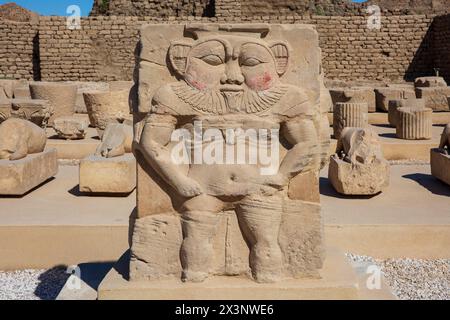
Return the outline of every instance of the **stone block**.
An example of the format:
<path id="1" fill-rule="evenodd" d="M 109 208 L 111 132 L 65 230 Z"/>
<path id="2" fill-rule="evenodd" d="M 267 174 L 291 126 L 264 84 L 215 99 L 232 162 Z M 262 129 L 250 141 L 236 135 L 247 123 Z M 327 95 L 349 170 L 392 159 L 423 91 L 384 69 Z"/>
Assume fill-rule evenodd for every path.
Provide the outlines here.
<path id="1" fill-rule="evenodd" d="M 433 176 L 450 186 L 450 155 L 444 153 L 442 149 L 435 148 L 430 150 L 430 155 L 431 173 Z"/>
<path id="2" fill-rule="evenodd" d="M 423 108 L 425 107 L 425 103 L 423 99 L 403 99 L 399 100 L 390 100 L 389 103 L 388 116 L 388 120 L 389 124 L 393 127 L 396 127 L 396 125 L 398 121 L 398 116 L 397 109 L 405 107 L 416 108 Z"/>
<path id="3" fill-rule="evenodd" d="M 9 161 L 11 160 L 0 160 L 0 195 L 9 195 L 20 196 L 25 194 L 57 174 L 58 170 L 57 153 L 55 149 L 51 149 L 40 153 L 30 154 L 19 160 Z"/>
<path id="4" fill-rule="evenodd" d="M 416 78 L 414 84 L 416 88 L 423 87 L 447 87 L 447 83 L 445 82 L 444 78 L 440 77 L 432 76 L 430 77 L 422 77 Z"/>
<path id="5" fill-rule="evenodd" d="M 136 186 L 136 161 L 133 154 L 126 154 L 122 156 L 111 158 L 105 158 L 98 156 L 90 156 L 80 161 L 79 182 L 79 186 L 80 192 L 91 193 L 108 193 L 127 194 L 133 191 Z"/>
<path id="6" fill-rule="evenodd" d="M 390 170 L 389 163 L 383 159 L 376 159 L 372 164 L 354 164 L 341 160 L 336 155 L 331 157 L 329 166 L 328 177 L 335 190 L 339 193 L 346 195 L 374 195 L 384 190 L 389 184 L 389 176 Z"/>
<path id="7" fill-rule="evenodd" d="M 333 114 L 333 126 L 334 138 L 339 139 L 341 133 L 344 128 L 349 127 L 356 127 L 363 128 L 368 126 L 368 110 L 367 103 L 342 103 L 338 102 L 335 106 Z"/>
<path id="8" fill-rule="evenodd" d="M 376 108 L 381 111 L 388 111 L 389 103 L 390 100 L 416 99 L 416 94 L 413 88 L 401 87 L 385 87 L 381 88 L 375 88 L 376 102 Z"/>
<path id="9" fill-rule="evenodd" d="M 69 140 L 73 140 L 84 139 L 86 135 L 89 126 L 89 122 L 87 118 L 76 117 L 70 116 L 66 116 L 64 117 L 59 117 L 54 120 L 54 129 L 59 137 L 63 139 Z"/>
<path id="10" fill-rule="evenodd" d="M 49 122 L 51 116 L 53 115 L 54 111 L 52 107 L 47 100 L 32 99 L 11 99 L 11 116 L 14 117 L 28 120 L 32 122 L 42 128 L 46 128 Z"/>
<path id="11" fill-rule="evenodd" d="M 416 92 L 417 98 L 422 98 L 425 102 L 425 107 L 432 109 L 434 111 L 450 111 L 450 106 L 448 98 L 450 95 L 450 87 L 420 87 L 416 88 Z"/>
<path id="12" fill-rule="evenodd" d="M 340 88 L 331 89 L 330 92 L 334 107 L 338 102 L 347 103 L 367 103 L 368 108 L 368 112 L 376 112 L 376 106 L 375 93 L 373 88 L 369 87 L 352 87 L 350 88 Z"/>

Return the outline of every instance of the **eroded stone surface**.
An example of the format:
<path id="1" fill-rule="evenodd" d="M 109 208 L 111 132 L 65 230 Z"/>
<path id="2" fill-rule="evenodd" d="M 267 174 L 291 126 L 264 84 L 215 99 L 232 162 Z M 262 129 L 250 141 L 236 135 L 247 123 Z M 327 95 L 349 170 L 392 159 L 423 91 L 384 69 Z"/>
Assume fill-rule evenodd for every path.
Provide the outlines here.
<path id="1" fill-rule="evenodd" d="M 24 158 L 12 161 L 8 160 L 0 160 L 0 195 L 14 195 L 18 196 L 23 195 L 41 184 L 57 174 L 58 170 L 57 154 L 56 149 L 51 149 L 43 152 L 31 154 Z"/>
<path id="2" fill-rule="evenodd" d="M 416 99 L 416 94 L 414 88 L 402 87 L 387 87 L 383 88 L 375 88 L 376 102 L 376 106 L 378 110 L 383 111 L 388 111 L 389 105 L 389 101 L 393 100 Z"/>
<path id="3" fill-rule="evenodd" d="M 328 174 L 329 180 L 337 192 L 347 195 L 374 195 L 384 190 L 389 184 L 389 164 L 383 156 L 377 134 L 372 129 L 352 128 L 345 128 L 338 142 L 336 154 L 331 157 Z"/>
<path id="4" fill-rule="evenodd" d="M 54 119 L 54 129 L 59 137 L 63 139 L 71 140 L 84 139 L 86 135 L 88 127 L 89 127 L 89 123 L 88 119 L 77 117 L 69 116 L 62 117 Z"/>
<path id="5" fill-rule="evenodd" d="M 127 154 L 112 158 L 107 158 L 99 156 L 90 156 L 80 161 L 79 182 L 79 191 L 85 193 L 108 193 L 127 194 L 133 191 L 136 186 L 136 160 L 132 154 Z"/>
<path id="6" fill-rule="evenodd" d="M 29 84 L 32 99 L 40 99 L 49 101 L 49 103 L 54 112 L 53 116 L 50 119 L 49 124 L 53 126 L 53 119 L 64 116 L 72 116 L 75 111 L 74 107 L 76 101 L 77 89 L 76 85 L 65 83 L 39 82 L 34 82 Z"/>
<path id="7" fill-rule="evenodd" d="M 416 92 L 417 98 L 421 98 L 425 100 L 425 107 L 432 109 L 434 111 L 450 111 L 450 107 L 448 99 L 450 95 L 450 87 L 417 87 Z"/>
<path id="8" fill-rule="evenodd" d="M 422 99 L 403 99 L 399 100 L 390 100 L 389 102 L 388 117 L 389 124 L 395 128 L 398 121 L 398 114 L 397 110 L 400 108 L 408 107 L 413 108 L 425 108 L 425 101 Z"/>
<path id="9" fill-rule="evenodd" d="M 127 124 L 111 123 L 107 125 L 107 126 L 102 137 L 102 142 L 99 146 L 96 151 L 96 156 L 101 156 L 106 158 L 110 158 L 124 155 L 125 153 L 129 153 L 132 151 L 133 133 L 133 127 Z"/>
<path id="10" fill-rule="evenodd" d="M 374 89 L 370 87 L 350 87 L 352 88 L 332 89 L 330 91 L 334 107 L 338 102 L 345 103 L 366 103 L 368 107 L 368 112 L 376 112 L 376 102 Z"/>
<path id="11" fill-rule="evenodd" d="M 201 282 L 213 274 L 224 275 L 246 274 L 248 269 L 257 282 L 274 282 L 286 277 L 315 275 L 322 262 L 322 235 L 320 225 L 320 205 L 288 199 L 288 182 L 299 173 L 314 173 L 310 178 L 317 179 L 316 172 L 326 163 L 329 141 L 328 109 L 319 101 L 322 77 L 319 73 L 320 57 L 317 34 L 312 27 L 297 25 L 245 25 L 193 24 L 188 26 L 178 25 L 151 25 L 143 28 L 139 84 L 139 117 L 144 120 L 136 125 L 138 172 L 138 210 L 133 239 L 138 239 L 131 248 L 130 280 L 150 279 L 181 275 L 184 281 Z M 175 145 L 169 141 L 175 128 L 181 127 L 190 132 L 196 121 L 201 121 L 204 129 L 281 129 L 281 135 L 288 143 L 283 145 L 276 139 L 282 161 L 278 171 L 271 175 L 260 175 L 261 164 L 177 164 L 172 161 L 171 152 Z M 150 257 L 168 249 L 172 245 L 167 264 L 161 264 Z M 301 221 L 303 212 L 313 220 Z M 289 224 L 292 228 L 282 227 L 287 218 Z M 164 225 L 168 218 L 172 227 Z M 167 56 L 170 65 L 166 67 Z"/>
<path id="12" fill-rule="evenodd" d="M 426 108 L 403 107 L 397 109 L 397 114 L 396 133 L 397 137 L 401 139 L 414 140 L 428 140 L 432 138 L 432 109 Z"/>
<path id="13" fill-rule="evenodd" d="M 415 83 L 414 84 L 416 88 L 423 87 L 447 87 L 447 84 L 444 79 L 445 78 L 433 76 L 431 77 L 420 77 L 415 79 Z"/>

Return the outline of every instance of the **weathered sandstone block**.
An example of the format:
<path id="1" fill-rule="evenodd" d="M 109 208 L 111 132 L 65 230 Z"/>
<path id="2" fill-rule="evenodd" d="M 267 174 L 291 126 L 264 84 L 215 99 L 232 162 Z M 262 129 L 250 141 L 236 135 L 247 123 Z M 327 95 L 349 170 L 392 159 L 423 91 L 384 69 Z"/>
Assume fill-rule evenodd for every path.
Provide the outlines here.
<path id="1" fill-rule="evenodd" d="M 450 155 L 441 151 L 443 150 L 438 149 L 430 149 L 430 156 L 431 172 L 433 176 L 450 186 Z"/>
<path id="2" fill-rule="evenodd" d="M 344 128 L 349 127 L 359 127 L 363 128 L 368 126 L 368 116 L 367 103 L 342 103 L 338 102 L 335 106 L 333 114 L 333 124 L 334 138 L 339 139 L 341 133 Z"/>
<path id="3" fill-rule="evenodd" d="M 24 86 L 18 86 L 14 88 L 14 98 L 17 99 L 32 99 L 30 89 L 28 85 Z"/>
<path id="4" fill-rule="evenodd" d="M 13 92 L 16 81 L 14 80 L 10 80 L 0 79 L 0 100 L 5 99 L 11 99 L 14 97 Z"/>
<path id="5" fill-rule="evenodd" d="M 390 100 L 396 100 L 413 99 L 417 98 L 415 93 L 414 88 L 398 87 L 385 87 L 381 88 L 375 88 L 376 102 L 376 108 L 381 111 L 388 111 L 389 103 Z"/>
<path id="6" fill-rule="evenodd" d="M 88 119 L 78 117 L 70 116 L 66 116 L 64 117 L 59 117 L 54 120 L 54 129 L 59 137 L 63 139 L 71 140 L 84 139 L 86 135 L 88 127 L 89 127 L 89 123 Z"/>
<path id="7" fill-rule="evenodd" d="M 123 123 L 111 123 L 107 125 L 107 126 L 102 137 L 102 142 L 99 146 L 96 151 L 96 156 L 101 156 L 106 158 L 110 158 L 125 155 L 123 154 L 132 152 L 133 132 L 133 126 Z"/>
<path id="8" fill-rule="evenodd" d="M 11 105 L 11 101 L 8 99 L 1 99 L 0 97 L 0 124 L 7 119 L 11 117 L 11 109 L 12 111 Z"/>
<path id="9" fill-rule="evenodd" d="M 24 158 L 17 160 L 0 160 L 0 195 L 14 195 L 19 196 L 25 194 L 57 174 L 58 170 L 57 153 L 56 149 L 51 149 L 38 153 L 30 154 Z"/>
<path id="10" fill-rule="evenodd" d="M 368 107 L 368 112 L 376 112 L 376 106 L 375 93 L 373 88 L 369 87 L 353 87 L 351 88 L 331 89 L 330 92 L 334 107 L 338 103 L 366 103 Z"/>
<path id="11" fill-rule="evenodd" d="M 129 94 L 129 90 L 119 90 L 117 91 L 95 91 L 83 93 L 84 99 L 89 117 L 92 126 L 96 128 L 101 138 L 103 132 L 109 123 L 121 123 L 132 118 L 130 114 L 130 109 L 128 100 Z"/>
<path id="12" fill-rule="evenodd" d="M 39 99 L 48 100 L 50 105 L 54 112 L 53 116 L 50 118 L 49 125 L 53 126 L 53 120 L 58 117 L 67 116 L 72 116 L 74 113 L 75 102 L 76 102 L 77 89 L 76 85 L 63 83 L 39 82 L 34 82 L 29 85 L 32 99 Z"/>
<path id="13" fill-rule="evenodd" d="M 422 98 L 425 102 L 425 107 L 432 109 L 434 111 L 450 111 L 450 105 L 448 99 L 450 95 L 450 87 L 420 87 L 416 88 L 416 92 L 417 98 Z"/>
<path id="14" fill-rule="evenodd" d="M 444 78 L 440 77 L 433 76 L 429 77 L 420 77 L 415 79 L 415 83 L 414 84 L 416 88 L 423 87 L 447 87 L 447 83 L 445 82 Z"/>
<path id="15" fill-rule="evenodd" d="M 47 100 L 29 99 L 11 99 L 11 116 L 17 118 L 25 119 L 30 121 L 42 128 L 46 128 L 48 124 L 50 119 L 54 112 L 54 110 Z"/>
<path id="16" fill-rule="evenodd" d="M 390 167 L 388 162 L 383 156 L 377 134 L 372 129 L 350 128 L 346 128 L 342 133 L 341 137 L 338 141 L 336 154 L 331 157 L 329 166 L 328 177 L 331 183 L 337 192 L 347 195 L 374 195 L 384 190 L 389 184 Z"/>
<path id="17" fill-rule="evenodd" d="M 396 133 L 397 137 L 401 139 L 414 140 L 428 140 L 432 138 L 432 109 L 428 108 L 410 108 L 407 107 L 403 108 L 397 108 L 397 116 Z"/>
<path id="18" fill-rule="evenodd" d="M 90 156 L 82 160 L 81 159 L 79 170 L 79 186 L 80 192 L 91 193 L 110 193 L 127 194 L 133 191 L 136 186 L 136 160 L 132 154 L 126 154 L 124 155 L 112 158 L 107 158 L 99 156 Z"/>
<path id="19" fill-rule="evenodd" d="M 416 108 L 425 108 L 425 103 L 423 99 L 403 99 L 399 100 L 390 100 L 389 102 L 388 117 L 389 124 L 394 127 L 396 127 L 396 124 L 398 120 L 398 116 L 397 109 L 405 107 Z"/>

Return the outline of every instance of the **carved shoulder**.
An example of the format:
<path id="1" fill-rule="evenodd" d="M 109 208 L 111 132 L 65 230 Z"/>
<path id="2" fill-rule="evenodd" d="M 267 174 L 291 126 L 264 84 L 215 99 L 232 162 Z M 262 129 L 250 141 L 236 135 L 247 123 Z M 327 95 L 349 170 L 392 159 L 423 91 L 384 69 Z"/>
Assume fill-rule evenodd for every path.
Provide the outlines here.
<path id="1" fill-rule="evenodd" d="M 299 116 L 313 116 L 317 111 L 315 108 L 314 102 L 311 99 L 307 91 L 295 86 L 287 85 L 288 89 L 286 93 L 276 106 L 273 111 L 274 113 L 279 115 L 283 117 L 291 118 Z"/>

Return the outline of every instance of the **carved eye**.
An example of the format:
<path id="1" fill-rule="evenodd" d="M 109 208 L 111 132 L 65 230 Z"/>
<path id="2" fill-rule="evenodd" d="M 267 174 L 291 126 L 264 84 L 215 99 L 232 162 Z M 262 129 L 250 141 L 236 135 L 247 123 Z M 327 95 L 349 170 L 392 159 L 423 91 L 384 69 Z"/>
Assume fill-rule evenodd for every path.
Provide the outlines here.
<path id="1" fill-rule="evenodd" d="M 256 58 L 246 58 L 243 62 L 242 60 L 242 65 L 245 66 L 255 66 L 260 64 L 263 63 L 263 62 Z"/>
<path id="2" fill-rule="evenodd" d="M 215 66 L 219 65 L 223 63 L 223 60 L 218 55 L 210 54 L 199 58 L 203 61 L 213 66 Z"/>

